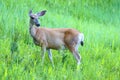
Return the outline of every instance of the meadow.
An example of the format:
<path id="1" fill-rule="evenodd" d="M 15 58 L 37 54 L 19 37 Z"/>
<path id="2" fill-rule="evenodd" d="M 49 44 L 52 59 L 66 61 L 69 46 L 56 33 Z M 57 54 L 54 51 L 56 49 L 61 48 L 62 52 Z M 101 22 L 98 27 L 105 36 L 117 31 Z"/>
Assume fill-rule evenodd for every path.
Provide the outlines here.
<path id="1" fill-rule="evenodd" d="M 120 0 L 0 0 L 0 80 L 119 80 L 120 78 Z M 34 12 L 38 12 L 42 10 L 47 10 L 46 14 L 42 17 L 39 19 L 41 23 L 41 27 L 56 28 L 74 28 L 80 31 L 80 32 L 84 33 L 85 39 L 84 46 L 79 48 L 79 51 L 82 58 L 80 68 L 76 70 L 76 62 L 73 56 L 69 51 L 65 51 L 65 55 L 67 56 L 64 61 L 64 64 L 63 61 L 61 52 L 54 50 L 52 50 L 55 68 L 53 68 L 48 57 L 47 53 L 46 52 L 44 65 L 41 65 L 41 52 L 40 47 L 34 45 L 33 41 L 29 33 L 29 17 L 28 13 L 31 8 Z"/>

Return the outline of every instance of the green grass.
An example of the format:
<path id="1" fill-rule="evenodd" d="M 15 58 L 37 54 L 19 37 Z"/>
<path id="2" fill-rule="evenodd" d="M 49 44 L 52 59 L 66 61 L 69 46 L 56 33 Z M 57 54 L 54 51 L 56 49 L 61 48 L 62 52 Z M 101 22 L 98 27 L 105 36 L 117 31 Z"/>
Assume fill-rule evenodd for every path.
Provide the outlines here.
<path id="1" fill-rule="evenodd" d="M 12 0 L 0 0 L 0 80 L 119 80 L 120 78 L 120 34 L 119 36 L 120 30 L 120 1 L 118 0 L 72 0 L 74 1 L 66 0 L 43 0 L 45 1 L 37 0 L 18 0 L 20 1 Z M 40 18 L 41 25 L 44 27 L 55 28 L 59 27 L 60 28 L 66 27 L 67 28 L 74 28 L 84 33 L 85 37 L 85 44 L 84 46 L 79 48 L 80 54 L 82 58 L 82 62 L 78 71 L 76 68 L 76 62 L 72 54 L 68 51 L 65 53 L 67 56 L 63 65 L 62 60 L 62 56 L 58 51 L 52 50 L 55 68 L 53 69 L 51 64 L 46 53 L 44 65 L 41 65 L 40 48 L 40 47 L 35 46 L 29 33 L 29 18 L 28 13 L 31 8 L 35 12 L 37 12 L 45 9 L 47 11 L 46 15 Z"/>

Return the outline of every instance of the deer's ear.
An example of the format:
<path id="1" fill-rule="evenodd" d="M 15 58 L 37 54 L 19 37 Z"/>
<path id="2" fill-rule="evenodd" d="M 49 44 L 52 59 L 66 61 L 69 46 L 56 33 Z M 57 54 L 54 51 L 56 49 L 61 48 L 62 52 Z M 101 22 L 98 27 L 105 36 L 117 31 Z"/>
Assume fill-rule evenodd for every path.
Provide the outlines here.
<path id="1" fill-rule="evenodd" d="M 29 11 L 29 16 L 31 16 L 32 12 L 32 10 Z"/>
<path id="2" fill-rule="evenodd" d="M 46 12 L 46 10 L 44 10 L 38 13 L 36 14 L 39 16 L 43 16 Z"/>

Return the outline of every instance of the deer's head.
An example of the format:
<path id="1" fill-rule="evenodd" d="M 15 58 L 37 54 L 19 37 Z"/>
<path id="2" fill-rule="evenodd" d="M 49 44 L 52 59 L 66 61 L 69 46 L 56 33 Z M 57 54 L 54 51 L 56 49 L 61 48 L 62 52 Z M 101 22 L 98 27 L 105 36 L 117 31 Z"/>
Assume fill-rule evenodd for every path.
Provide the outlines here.
<path id="1" fill-rule="evenodd" d="M 39 17 L 44 15 L 46 12 L 46 10 L 44 10 L 35 14 L 32 13 L 32 10 L 29 11 L 30 23 L 32 25 L 36 25 L 38 28 L 40 25 L 40 23 L 38 19 Z"/>

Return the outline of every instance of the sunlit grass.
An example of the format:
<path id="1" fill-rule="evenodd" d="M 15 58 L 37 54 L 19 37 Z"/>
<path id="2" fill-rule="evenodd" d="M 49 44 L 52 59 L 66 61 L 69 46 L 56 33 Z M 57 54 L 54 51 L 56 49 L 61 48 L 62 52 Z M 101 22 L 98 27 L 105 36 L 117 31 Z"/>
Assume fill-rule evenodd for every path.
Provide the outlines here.
<path id="1" fill-rule="evenodd" d="M 119 7 L 120 1 L 118 0 L 105 1 L 101 0 L 90 0 L 92 1 L 84 0 L 76 0 L 72 1 L 66 0 L 67 1 L 61 0 L 60 1 L 54 0 L 50 0 L 52 1 L 47 0 L 41 1 L 29 0 L 22 0 L 18 1 L 14 0 L 1 0 L 0 3 L 0 58 L 0 80 L 116 80 L 120 79 L 120 69 L 119 65 L 120 57 L 119 53 L 120 51 L 120 37 L 119 33 L 120 31 L 119 27 L 120 19 L 120 12 Z M 74 28 L 84 33 L 85 37 L 85 44 L 84 46 L 79 48 L 79 51 L 82 58 L 80 69 L 77 70 L 76 67 L 77 67 L 76 62 L 72 54 L 68 51 L 64 54 L 68 56 L 66 57 L 64 63 L 62 63 L 62 54 L 58 51 L 52 50 L 55 68 L 52 68 L 52 66 L 48 57 L 47 53 L 46 52 L 44 65 L 41 65 L 41 52 L 40 47 L 34 45 L 34 44 L 30 35 L 29 34 L 29 18 L 28 13 L 30 9 L 33 9 L 33 12 L 37 12 L 41 10 L 47 10 L 47 11 L 46 15 L 40 18 L 41 25 L 44 27 L 55 28 Z"/>

